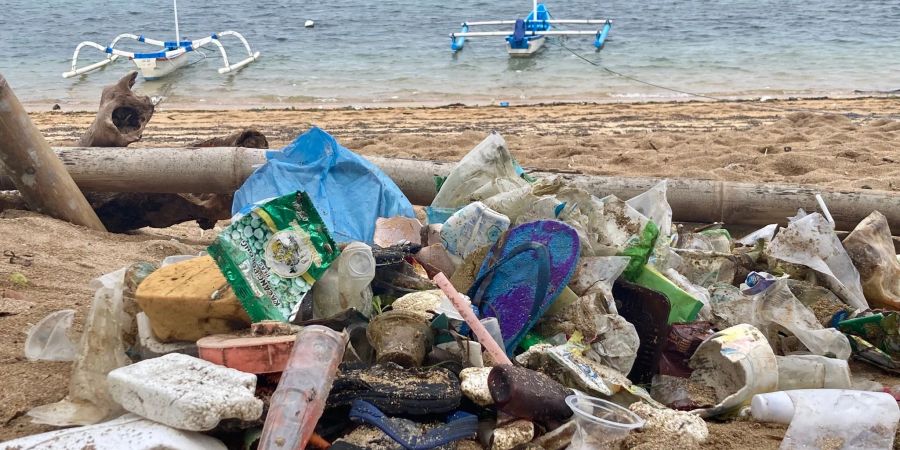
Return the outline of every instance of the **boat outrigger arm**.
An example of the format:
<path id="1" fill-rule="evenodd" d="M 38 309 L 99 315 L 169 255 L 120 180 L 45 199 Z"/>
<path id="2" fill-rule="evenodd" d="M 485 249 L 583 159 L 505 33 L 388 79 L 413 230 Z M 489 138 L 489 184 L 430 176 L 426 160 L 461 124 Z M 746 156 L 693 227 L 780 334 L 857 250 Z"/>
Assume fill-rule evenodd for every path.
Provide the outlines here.
<path id="1" fill-rule="evenodd" d="M 121 57 L 133 60 L 142 71 L 145 78 L 152 79 L 166 74 L 183 65 L 180 60 L 186 61 L 181 56 L 210 44 L 217 46 L 223 58 L 224 66 L 218 69 L 219 74 L 223 74 L 237 70 L 259 59 L 260 53 L 252 51 L 248 42 L 241 34 L 235 31 L 226 31 L 192 41 L 160 41 L 128 33 L 119 35 L 107 46 L 103 46 L 94 42 L 86 41 L 79 44 L 76 48 L 73 56 L 71 70 L 61 75 L 65 78 L 88 73 L 99 69 Z M 241 41 L 248 53 L 246 58 L 231 65 L 225 49 L 220 41 L 220 37 L 233 36 Z M 148 53 L 137 53 L 120 50 L 114 47 L 124 38 L 160 47 L 160 51 Z M 107 54 L 105 59 L 81 68 L 76 67 L 80 51 L 85 47 L 93 47 Z M 170 61 L 174 69 L 168 71 L 153 64 L 155 70 L 142 63 L 149 63 L 150 61 L 159 62 Z"/>
<path id="2" fill-rule="evenodd" d="M 451 43 L 451 50 L 455 52 L 463 48 L 466 38 L 477 37 L 506 36 L 508 54 L 512 56 L 528 56 L 534 53 L 542 47 L 546 36 L 559 36 L 590 35 L 594 36 L 594 45 L 598 50 L 603 47 L 612 25 L 611 19 L 579 19 L 581 20 L 552 19 L 545 5 L 534 0 L 534 8 L 525 19 L 470 22 L 462 22 L 460 32 L 450 33 Z M 513 31 L 470 31 L 472 26 L 513 25 Z M 602 25 L 597 30 L 562 30 L 555 26 L 564 24 L 569 25 Z"/>
<path id="3" fill-rule="evenodd" d="M 197 40 L 182 40 L 179 29 L 177 0 L 173 0 L 173 9 L 175 21 L 175 41 L 160 41 L 128 33 L 120 34 L 106 47 L 91 41 L 83 41 L 76 47 L 72 60 L 71 70 L 61 75 L 65 78 L 88 73 L 99 69 L 121 57 L 129 58 L 140 69 L 144 78 L 150 80 L 164 76 L 187 64 L 187 54 L 210 44 L 217 46 L 223 58 L 224 67 L 217 69 L 220 74 L 233 72 L 259 59 L 260 53 L 252 51 L 248 42 L 241 34 L 235 31 L 226 31 L 208 36 Z M 248 53 L 248 57 L 231 65 L 225 49 L 219 39 L 226 36 L 234 36 L 241 42 Z M 76 67 L 80 51 L 85 47 L 92 47 L 106 53 L 105 59 L 81 68 Z M 138 42 L 160 47 L 158 51 L 146 53 L 137 53 L 120 50 L 114 47 L 123 39 L 130 39 Z"/>

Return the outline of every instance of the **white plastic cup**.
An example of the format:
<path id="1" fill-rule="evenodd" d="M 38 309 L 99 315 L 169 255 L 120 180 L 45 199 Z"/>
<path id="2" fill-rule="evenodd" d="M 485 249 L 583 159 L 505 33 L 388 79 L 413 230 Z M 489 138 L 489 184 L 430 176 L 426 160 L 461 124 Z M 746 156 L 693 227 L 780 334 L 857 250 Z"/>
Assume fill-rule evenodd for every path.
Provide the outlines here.
<path id="1" fill-rule="evenodd" d="M 626 438 L 632 430 L 640 428 L 644 425 L 644 420 L 628 409 L 603 399 L 580 395 L 574 395 L 566 397 L 566 403 L 573 410 L 576 426 L 576 431 L 568 448 L 572 450 L 593 450 L 619 448 L 618 444 Z"/>

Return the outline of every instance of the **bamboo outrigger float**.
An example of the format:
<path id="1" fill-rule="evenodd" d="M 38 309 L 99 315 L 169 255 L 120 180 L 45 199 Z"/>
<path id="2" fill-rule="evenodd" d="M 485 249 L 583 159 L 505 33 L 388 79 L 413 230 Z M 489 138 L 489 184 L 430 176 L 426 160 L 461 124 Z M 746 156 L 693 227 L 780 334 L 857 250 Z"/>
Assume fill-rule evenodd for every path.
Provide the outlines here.
<path id="1" fill-rule="evenodd" d="M 220 74 L 236 71 L 258 59 L 260 55 L 259 51 L 253 52 L 247 40 L 239 33 L 231 30 L 213 34 L 197 40 L 181 40 L 178 23 L 177 0 L 173 0 L 175 20 L 175 41 L 163 41 L 147 38 L 142 35 L 124 33 L 116 36 L 107 47 L 91 41 L 83 41 L 76 47 L 72 61 L 71 70 L 61 75 L 66 78 L 93 72 L 122 57 L 132 60 L 146 80 L 154 80 L 169 74 L 188 64 L 188 54 L 210 44 L 215 45 L 220 52 L 225 66 L 218 69 Z M 225 48 L 220 41 L 221 37 L 232 36 L 236 38 L 242 43 L 248 54 L 247 58 L 230 65 Z M 106 53 L 106 58 L 84 67 L 78 68 L 77 63 L 80 52 L 84 47 L 92 47 Z M 114 48 L 123 38 L 150 45 L 160 48 L 154 52 L 138 53 L 121 50 Z"/>
<path id="2" fill-rule="evenodd" d="M 600 50 L 604 45 L 612 25 L 611 19 L 553 19 L 544 4 L 533 0 L 533 9 L 525 19 L 470 22 L 462 22 L 460 32 L 450 33 L 451 43 L 451 50 L 455 52 L 461 50 L 464 46 L 467 37 L 480 37 L 505 36 L 507 52 L 511 57 L 528 57 L 540 50 L 548 36 L 565 36 L 590 35 L 594 36 L 594 46 Z M 469 31 L 472 26 L 513 25 L 512 34 L 508 31 Z M 602 25 L 598 30 L 566 30 L 558 29 L 557 25 Z"/>

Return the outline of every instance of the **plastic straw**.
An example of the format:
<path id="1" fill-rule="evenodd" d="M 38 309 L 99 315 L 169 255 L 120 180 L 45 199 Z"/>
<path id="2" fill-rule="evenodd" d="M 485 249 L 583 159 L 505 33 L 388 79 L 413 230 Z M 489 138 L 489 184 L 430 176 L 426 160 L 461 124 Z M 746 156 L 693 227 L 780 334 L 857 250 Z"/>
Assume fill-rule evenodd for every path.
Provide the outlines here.
<path id="1" fill-rule="evenodd" d="M 826 219 L 831 225 L 835 225 L 835 222 L 822 197 L 820 194 L 816 194 L 815 197 L 820 207 L 821 208 Z"/>
<path id="2" fill-rule="evenodd" d="M 451 301 L 485 349 L 492 357 L 497 364 L 513 365 L 511 361 L 507 356 L 505 352 L 496 342 L 484 326 L 471 310 L 469 301 L 461 294 L 457 291 L 443 273 L 439 273 L 434 276 L 433 280 L 437 285 Z"/>

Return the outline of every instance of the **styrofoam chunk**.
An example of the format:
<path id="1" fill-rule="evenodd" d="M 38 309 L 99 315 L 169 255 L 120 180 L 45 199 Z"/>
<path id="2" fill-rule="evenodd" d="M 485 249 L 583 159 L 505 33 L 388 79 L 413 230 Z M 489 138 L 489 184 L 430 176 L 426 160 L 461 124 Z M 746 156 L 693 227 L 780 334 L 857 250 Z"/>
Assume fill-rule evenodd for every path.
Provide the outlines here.
<path id="1" fill-rule="evenodd" d="M 183 354 L 173 353 L 117 369 L 109 373 L 108 380 L 109 391 L 114 400 L 127 410 L 158 422 L 183 430 L 202 431 L 213 429 L 222 419 L 235 418 L 243 420 L 256 420 L 262 415 L 263 402 L 255 397 L 256 376 L 221 366 Z"/>
<path id="2" fill-rule="evenodd" d="M 90 448 L 96 450 L 118 450 L 122 449 L 143 450 L 226 450 L 225 445 L 215 438 L 194 432 L 177 430 L 162 424 L 151 421 L 132 414 L 126 414 L 116 419 L 94 425 L 63 429 L 35 435 L 0 443 L 0 450 L 34 450 L 43 449 L 66 450 L 81 450 Z"/>

